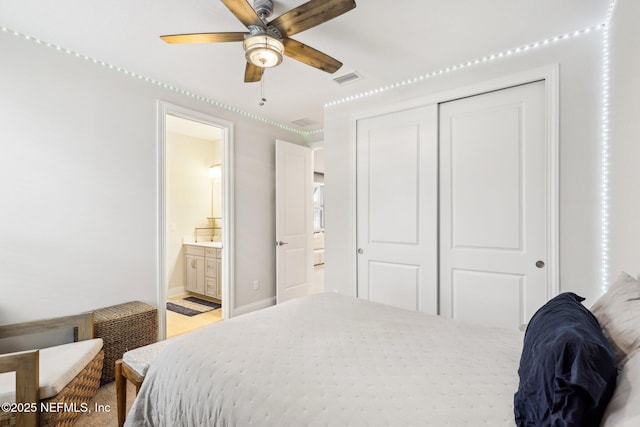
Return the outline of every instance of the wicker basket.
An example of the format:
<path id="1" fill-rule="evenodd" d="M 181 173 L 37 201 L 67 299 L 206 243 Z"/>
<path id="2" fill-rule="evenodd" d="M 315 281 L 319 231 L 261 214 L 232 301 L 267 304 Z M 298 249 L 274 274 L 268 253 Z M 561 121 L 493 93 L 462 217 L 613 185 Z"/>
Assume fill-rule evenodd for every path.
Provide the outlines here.
<path id="1" fill-rule="evenodd" d="M 40 427 L 68 427 L 73 426 L 79 416 L 82 414 L 83 404 L 88 405 L 95 396 L 100 385 L 100 379 L 102 372 L 104 356 L 104 351 L 100 351 L 73 380 L 68 383 L 58 394 L 50 398 L 44 399 L 40 402 L 47 403 L 60 403 L 69 407 L 73 406 L 77 409 L 70 411 L 48 412 L 40 413 Z M 0 412 L 0 427 L 12 427 L 16 425 L 16 421 L 15 414 L 10 413 Z"/>
<path id="2" fill-rule="evenodd" d="M 158 333 L 158 323 L 157 308 L 139 301 L 135 301 L 99 309 L 94 312 L 94 337 L 103 339 L 105 356 L 101 382 L 101 386 L 115 379 L 114 367 L 116 360 L 121 359 L 123 354 L 127 351 L 157 342 Z"/>

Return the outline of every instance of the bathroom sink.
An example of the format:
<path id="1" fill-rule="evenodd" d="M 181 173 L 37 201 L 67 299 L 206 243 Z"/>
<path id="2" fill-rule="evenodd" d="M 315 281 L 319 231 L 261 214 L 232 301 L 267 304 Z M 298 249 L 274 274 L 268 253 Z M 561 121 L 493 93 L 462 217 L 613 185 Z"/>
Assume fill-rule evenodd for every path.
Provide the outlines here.
<path id="1" fill-rule="evenodd" d="M 222 242 L 218 241 L 200 240 L 199 239 L 196 243 L 193 239 L 186 240 L 188 239 L 183 239 L 183 244 L 188 245 L 200 246 L 204 247 L 217 248 L 222 248 Z"/>

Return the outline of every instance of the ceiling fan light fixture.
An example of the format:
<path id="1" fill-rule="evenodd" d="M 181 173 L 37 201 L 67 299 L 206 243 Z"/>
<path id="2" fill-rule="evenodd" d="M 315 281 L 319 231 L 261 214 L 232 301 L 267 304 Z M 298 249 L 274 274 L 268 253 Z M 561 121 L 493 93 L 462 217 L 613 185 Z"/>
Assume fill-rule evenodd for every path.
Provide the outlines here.
<path id="1" fill-rule="evenodd" d="M 265 34 L 261 34 L 248 37 L 244 40 L 243 44 L 246 60 L 252 64 L 259 67 L 266 68 L 277 66 L 282 62 L 284 49 L 283 43 L 271 36 Z"/>

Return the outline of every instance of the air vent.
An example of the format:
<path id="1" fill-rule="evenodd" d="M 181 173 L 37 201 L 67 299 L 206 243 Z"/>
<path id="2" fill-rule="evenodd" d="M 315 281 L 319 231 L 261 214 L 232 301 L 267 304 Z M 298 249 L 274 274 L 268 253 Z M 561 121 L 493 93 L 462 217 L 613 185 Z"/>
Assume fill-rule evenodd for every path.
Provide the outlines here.
<path id="1" fill-rule="evenodd" d="M 291 123 L 297 126 L 302 127 L 307 127 L 320 124 L 320 123 L 312 119 L 305 117 L 292 121 L 291 122 Z"/>
<path id="2" fill-rule="evenodd" d="M 363 78 L 359 73 L 355 72 L 353 72 L 334 78 L 333 80 L 337 83 L 341 85 L 354 82 Z"/>

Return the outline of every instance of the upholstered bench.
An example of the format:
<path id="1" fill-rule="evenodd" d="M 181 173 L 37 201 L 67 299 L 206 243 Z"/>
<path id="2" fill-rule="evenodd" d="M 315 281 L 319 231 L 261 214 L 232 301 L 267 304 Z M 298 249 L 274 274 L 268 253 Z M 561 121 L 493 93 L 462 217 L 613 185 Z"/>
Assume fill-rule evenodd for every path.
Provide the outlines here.
<path id="1" fill-rule="evenodd" d="M 123 427 L 126 416 L 127 388 L 126 380 L 133 383 L 136 388 L 137 393 L 151 364 L 158 354 L 168 345 L 169 341 L 165 340 L 129 351 L 124 353 L 123 358 L 115 362 L 115 378 L 116 386 L 118 423 L 119 427 Z"/>
<path id="2" fill-rule="evenodd" d="M 26 425 L 57 426 L 71 426 L 82 412 L 88 410 L 88 404 L 96 394 L 102 370 L 104 354 L 102 350 L 103 342 L 101 338 L 93 339 L 93 313 L 87 313 L 80 315 L 0 326 L 0 338 L 9 338 L 49 331 L 56 328 L 77 328 L 77 336 L 79 341 L 35 350 L 10 353 L 0 355 L 0 396 L 0 403 L 19 403 L 27 406 L 29 410 L 21 410 L 17 405 L 14 411 L 0 411 L 0 426 Z"/>

